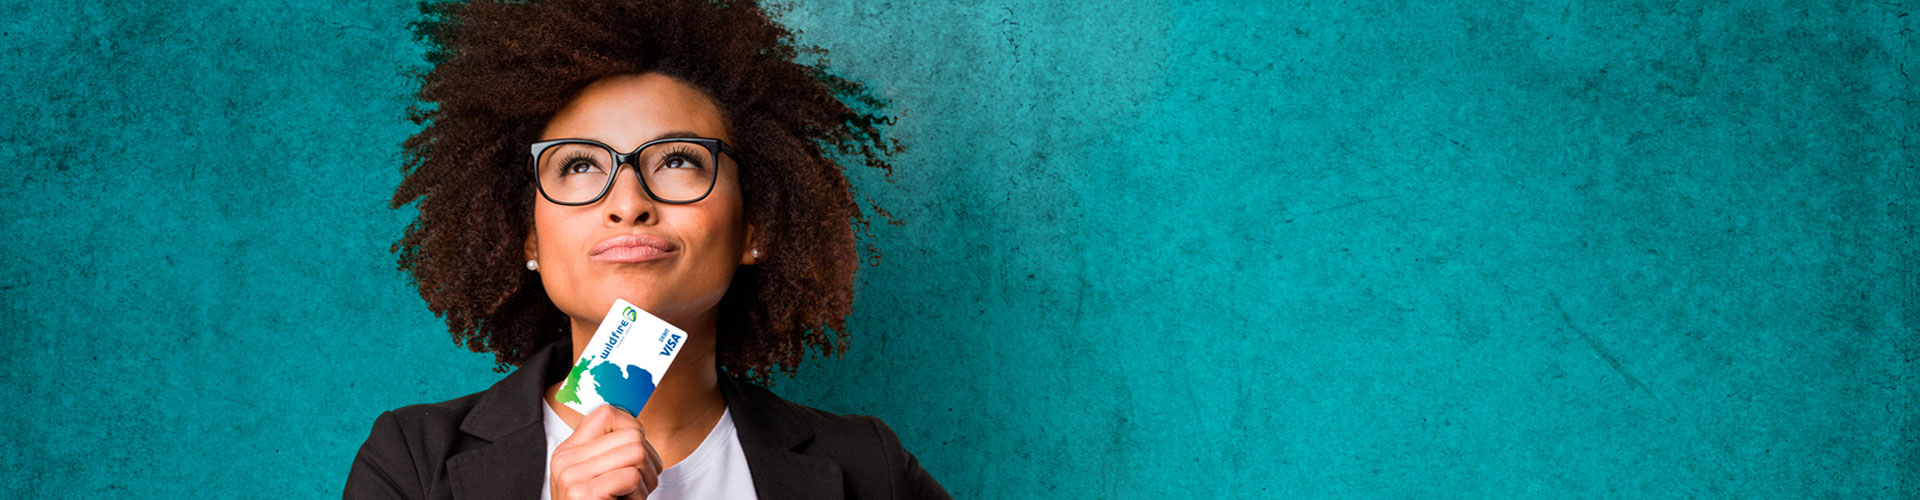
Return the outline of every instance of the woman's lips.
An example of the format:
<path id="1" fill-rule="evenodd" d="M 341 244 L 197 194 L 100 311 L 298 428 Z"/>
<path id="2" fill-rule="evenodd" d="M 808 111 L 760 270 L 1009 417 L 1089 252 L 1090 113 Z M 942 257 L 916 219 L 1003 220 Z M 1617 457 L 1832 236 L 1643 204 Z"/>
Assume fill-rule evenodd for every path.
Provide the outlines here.
<path id="1" fill-rule="evenodd" d="M 603 240 L 595 245 L 589 253 L 590 260 L 598 262 L 629 263 L 646 262 L 665 258 L 677 249 L 672 244 L 662 239 L 647 235 L 624 235 Z"/>

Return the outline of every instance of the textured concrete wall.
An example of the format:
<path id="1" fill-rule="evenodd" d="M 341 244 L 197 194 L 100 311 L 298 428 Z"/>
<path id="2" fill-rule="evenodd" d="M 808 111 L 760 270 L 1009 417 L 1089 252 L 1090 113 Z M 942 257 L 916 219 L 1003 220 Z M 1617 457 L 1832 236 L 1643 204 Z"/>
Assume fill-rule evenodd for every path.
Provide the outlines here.
<path id="1" fill-rule="evenodd" d="M 785 15 L 806 41 L 831 49 L 835 67 L 892 97 L 908 151 L 892 184 L 862 171 L 858 184 L 908 224 L 874 228 L 886 259 L 860 276 L 852 351 L 844 359 L 812 360 L 776 391 L 825 409 L 883 416 L 947 488 L 964 497 L 1912 498 L 1920 494 L 1916 193 L 1915 24 L 1911 2 L 1685 2 L 1530 2 L 1218 4 L 808 1 Z M 0 496 L 332 496 L 378 411 L 475 392 L 498 378 L 484 356 L 459 351 L 395 270 L 388 249 L 409 214 L 382 208 L 398 178 L 397 145 L 412 129 L 401 117 L 421 51 L 407 36 L 411 2 L 7 2 L 0 24 L 6 115 L 0 126 L 5 253 L 0 253 L 0 391 L 9 415 L 0 421 Z"/>

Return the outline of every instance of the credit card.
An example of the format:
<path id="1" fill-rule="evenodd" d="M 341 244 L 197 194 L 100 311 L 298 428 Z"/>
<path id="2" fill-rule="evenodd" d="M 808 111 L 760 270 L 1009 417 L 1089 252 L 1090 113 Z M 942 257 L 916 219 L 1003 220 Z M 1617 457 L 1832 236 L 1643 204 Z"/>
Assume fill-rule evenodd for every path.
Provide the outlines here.
<path id="1" fill-rule="evenodd" d="M 616 299 L 609 312 L 568 374 L 556 396 L 559 401 L 581 414 L 586 414 L 603 405 L 612 405 L 637 416 L 685 343 L 685 332 L 622 299 Z"/>

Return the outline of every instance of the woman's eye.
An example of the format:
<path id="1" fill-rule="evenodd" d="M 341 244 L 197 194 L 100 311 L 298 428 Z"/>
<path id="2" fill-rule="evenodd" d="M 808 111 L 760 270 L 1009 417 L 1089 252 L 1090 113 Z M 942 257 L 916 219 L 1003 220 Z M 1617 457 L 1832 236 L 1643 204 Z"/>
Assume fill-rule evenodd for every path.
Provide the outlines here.
<path id="1" fill-rule="evenodd" d="M 690 168 L 697 169 L 703 167 L 699 163 L 683 155 L 675 155 L 665 158 L 661 163 L 661 169 L 681 169 Z"/>
<path id="2" fill-rule="evenodd" d="M 598 167 L 591 162 L 587 161 L 574 161 L 565 166 L 562 170 L 562 175 L 567 175 L 585 173 L 589 173 Z"/>

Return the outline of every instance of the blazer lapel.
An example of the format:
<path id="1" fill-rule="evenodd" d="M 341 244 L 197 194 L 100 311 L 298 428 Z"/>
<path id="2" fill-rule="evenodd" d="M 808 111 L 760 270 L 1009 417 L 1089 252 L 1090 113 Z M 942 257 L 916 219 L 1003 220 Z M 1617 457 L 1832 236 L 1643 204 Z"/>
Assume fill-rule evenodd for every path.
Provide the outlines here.
<path id="1" fill-rule="evenodd" d="M 462 422 L 460 431 L 488 442 L 473 449 L 458 454 L 447 461 L 452 494 L 456 498 L 538 498 L 545 478 L 540 474 L 525 471 L 545 471 L 546 438 L 540 410 L 547 380 L 563 377 L 567 362 L 554 360 L 571 355 L 571 344 L 568 339 L 550 344 L 530 357 L 518 370 L 498 382 L 482 396 Z M 562 373 L 548 373 L 557 369 Z"/>
<path id="2" fill-rule="evenodd" d="M 822 458 L 814 457 L 772 447 L 750 445 L 743 441 L 742 448 L 750 469 L 757 497 L 761 499 L 844 499 L 843 484 L 843 474 L 838 464 Z"/>
<path id="3" fill-rule="evenodd" d="M 541 492 L 545 459 L 542 455 L 546 443 L 543 425 L 532 425 L 506 435 L 482 447 L 455 456 L 447 462 L 453 497 L 458 499 L 507 498 L 538 498 Z"/>
<path id="4" fill-rule="evenodd" d="M 731 414 L 752 478 L 757 496 L 762 499 L 844 499 L 844 477 L 840 466 L 833 461 L 800 453 L 799 449 L 813 439 L 812 429 L 799 419 L 792 410 L 765 389 L 740 382 L 723 372 L 718 377 L 721 392 Z"/>

